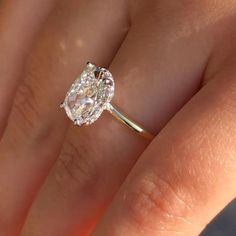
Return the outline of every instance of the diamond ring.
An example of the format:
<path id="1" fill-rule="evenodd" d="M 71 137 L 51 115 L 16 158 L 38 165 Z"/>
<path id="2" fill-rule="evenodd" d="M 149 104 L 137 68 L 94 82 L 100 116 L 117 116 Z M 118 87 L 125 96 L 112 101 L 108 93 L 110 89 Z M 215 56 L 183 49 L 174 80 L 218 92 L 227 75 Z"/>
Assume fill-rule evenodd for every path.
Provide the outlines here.
<path id="1" fill-rule="evenodd" d="M 107 69 L 99 67 L 89 62 L 88 61 L 86 68 L 82 73 L 75 81 L 67 93 L 63 103 L 61 105 L 62 108 L 64 108 L 67 115 L 74 123 L 76 125 L 80 126 L 85 125 L 89 125 L 95 122 L 100 116 L 104 110 L 109 111 L 113 116 L 133 130 L 142 136 L 149 139 L 153 139 L 155 136 L 147 131 L 141 126 L 116 109 L 111 103 L 112 97 L 113 99 L 115 89 L 115 85 L 114 80 L 112 75 Z"/>

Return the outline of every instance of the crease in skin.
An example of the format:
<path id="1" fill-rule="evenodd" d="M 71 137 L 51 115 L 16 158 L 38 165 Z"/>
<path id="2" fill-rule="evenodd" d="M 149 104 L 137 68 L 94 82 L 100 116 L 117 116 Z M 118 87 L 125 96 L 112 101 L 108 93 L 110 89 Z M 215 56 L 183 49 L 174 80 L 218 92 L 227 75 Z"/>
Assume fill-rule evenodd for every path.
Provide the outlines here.
<path id="1" fill-rule="evenodd" d="M 136 204 L 134 211 L 131 215 L 131 225 L 134 223 L 140 230 L 156 232 L 163 231 L 169 231 L 166 225 L 166 221 L 169 221 L 180 224 L 184 224 L 184 228 L 187 230 L 193 230 L 197 231 L 200 226 L 195 224 L 189 220 L 185 213 L 185 212 L 189 212 L 190 207 L 186 200 L 181 200 L 178 193 L 170 187 L 167 181 L 162 179 L 157 176 L 158 182 L 155 185 L 153 180 L 147 180 L 146 176 L 145 181 L 142 185 L 148 187 L 149 190 L 145 190 L 140 193 L 138 192 L 135 194 L 140 195 L 145 197 L 136 197 L 129 199 L 128 205 Z M 158 227 L 151 226 L 152 224 L 150 218 L 150 212 L 160 214 L 164 215 L 159 221 Z M 147 211 L 147 223 L 145 220 L 145 215 L 144 211 Z M 143 216 L 140 216 L 143 219 L 137 219 L 137 221 L 134 219 L 139 218 L 140 213 Z M 178 213 L 170 213 L 172 212 L 176 212 L 176 205 L 177 207 L 177 211 L 181 211 Z M 135 216 L 138 210 L 140 212 L 135 218 Z M 123 200 L 126 201 L 126 196 L 125 198 L 123 194 Z M 172 223 L 171 224 L 170 228 L 173 228 Z M 127 207 L 127 202 L 124 206 Z M 192 212 L 192 206 L 190 210 Z M 149 179 L 152 177 L 147 177 Z M 138 204 L 135 203 L 136 200 Z"/>
<path id="2" fill-rule="evenodd" d="M 79 163 L 78 158 L 82 158 L 81 152 L 73 143 L 68 140 L 67 141 L 67 148 L 59 158 L 60 162 L 64 165 L 61 168 L 58 164 L 55 169 L 56 169 L 55 174 L 55 178 L 59 186 L 64 184 L 62 183 L 67 180 L 69 173 L 69 178 L 73 178 L 71 179 L 76 182 L 74 186 L 79 186 L 82 188 L 88 188 L 85 186 L 90 186 L 92 189 L 92 186 L 96 185 L 97 181 L 99 181 L 99 176 L 97 172 L 96 174 L 96 168 L 85 158 L 83 158 Z M 68 185 L 68 191 L 70 195 L 72 190 L 73 193 L 73 187 L 70 192 L 70 189 Z"/>

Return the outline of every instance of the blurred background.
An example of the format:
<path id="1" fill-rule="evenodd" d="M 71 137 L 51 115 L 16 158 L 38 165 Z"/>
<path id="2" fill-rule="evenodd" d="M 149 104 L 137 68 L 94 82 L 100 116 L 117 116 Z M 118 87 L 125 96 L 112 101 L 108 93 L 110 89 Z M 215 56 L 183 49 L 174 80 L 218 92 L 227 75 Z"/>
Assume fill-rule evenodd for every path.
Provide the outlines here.
<path id="1" fill-rule="evenodd" d="M 205 229 L 200 236 L 236 236 L 236 200 L 235 200 L 227 206 Z"/>

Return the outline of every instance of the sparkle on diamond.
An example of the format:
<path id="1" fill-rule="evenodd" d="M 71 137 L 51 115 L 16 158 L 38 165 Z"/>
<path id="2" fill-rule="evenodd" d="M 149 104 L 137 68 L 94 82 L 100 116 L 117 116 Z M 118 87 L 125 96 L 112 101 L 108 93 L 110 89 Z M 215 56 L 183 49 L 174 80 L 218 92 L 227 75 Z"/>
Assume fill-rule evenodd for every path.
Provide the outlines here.
<path id="1" fill-rule="evenodd" d="M 88 63 L 87 67 L 80 76 L 74 83 L 70 89 L 67 94 L 63 105 L 68 116 L 76 124 L 80 126 L 84 124 L 90 124 L 97 120 L 102 113 L 106 106 L 111 100 L 114 94 L 114 81 L 111 73 L 107 70 Z"/>

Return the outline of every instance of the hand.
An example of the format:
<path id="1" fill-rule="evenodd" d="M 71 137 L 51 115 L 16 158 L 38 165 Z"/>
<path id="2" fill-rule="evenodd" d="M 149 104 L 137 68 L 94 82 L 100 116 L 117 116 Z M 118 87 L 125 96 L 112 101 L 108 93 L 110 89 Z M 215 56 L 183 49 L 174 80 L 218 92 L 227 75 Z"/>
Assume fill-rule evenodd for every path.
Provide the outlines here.
<path id="1" fill-rule="evenodd" d="M 236 101 L 236 47 L 235 38 L 236 2 L 230 1 L 142 0 L 78 0 L 23 0 L 2 0 L 0 6 L 0 55 L 1 69 L 0 120 L 2 137 L 0 145 L 0 236 L 68 236 L 89 235 L 94 228 L 94 236 L 172 235 L 198 235 L 207 223 L 229 202 L 235 197 L 236 189 Z M 73 126 L 59 106 L 72 82 L 79 74 L 88 60 L 107 68 L 113 73 L 116 84 L 114 104 L 157 136 L 152 142 L 140 137 L 106 113 L 92 126 L 80 128 Z"/>

